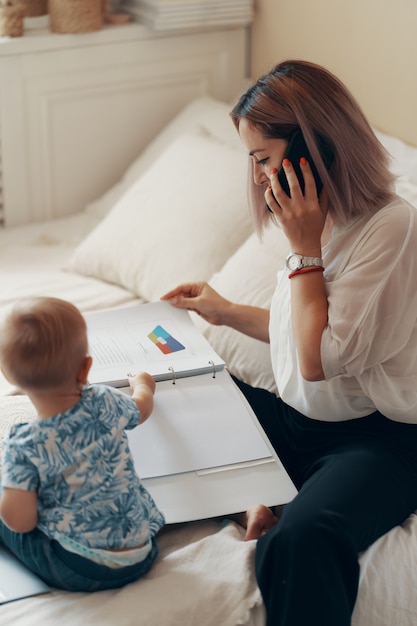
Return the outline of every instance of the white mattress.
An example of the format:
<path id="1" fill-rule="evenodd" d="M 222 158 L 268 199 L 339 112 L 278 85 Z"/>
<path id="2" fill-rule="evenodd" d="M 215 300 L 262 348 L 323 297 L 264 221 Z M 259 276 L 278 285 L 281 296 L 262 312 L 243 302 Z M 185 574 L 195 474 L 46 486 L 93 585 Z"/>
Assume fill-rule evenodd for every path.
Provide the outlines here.
<path id="1" fill-rule="evenodd" d="M 48 295 L 70 299 L 84 311 L 121 305 L 137 300 L 132 293 L 119 287 L 91 278 L 68 272 L 63 269 L 66 260 L 76 245 L 99 220 L 85 212 L 70 217 L 47 222 L 37 223 L 11 229 L 0 230 L 0 317 L 2 317 L 13 301 L 18 297 L 42 293 Z"/>
<path id="2" fill-rule="evenodd" d="M 165 626 L 263 626 L 264 611 L 253 574 L 253 560 L 254 542 L 245 542 L 237 525 L 203 521 L 169 529 L 160 539 L 161 553 L 157 563 L 146 577 L 123 589 L 89 594 L 54 591 L 50 594 L 7 604 L 0 607 L 0 626 L 72 626 L 76 625 Z M 92 213 L 84 212 L 76 216 L 48 223 L 37 224 L 0 232 L 0 318 L 17 296 L 41 293 L 70 299 L 83 311 L 124 305 L 138 300 L 133 294 L 115 285 L 110 285 L 94 279 L 67 272 L 62 269 L 72 249 L 98 221 Z M 413 515 L 400 527 L 396 527 L 377 541 L 361 556 L 361 580 L 358 598 L 351 626 L 415 626 L 417 622 L 417 516 Z M 0 397 L 0 430 L 23 417 L 19 407 L 19 397 Z M 417 152 L 413 149 L 410 160 L 406 155 L 410 170 L 400 169 L 409 178 L 400 182 L 405 196 L 415 203 L 417 177 L 415 168 Z M 393 152 L 396 145 L 381 135 Z M 0 395 L 11 389 L 0 385 Z"/>
<path id="3" fill-rule="evenodd" d="M 242 531 L 234 524 L 225 526 L 217 522 L 199 522 L 179 527 L 171 526 L 161 540 L 161 554 L 157 564 L 145 578 L 122 589 L 91 594 L 61 592 L 55 590 L 50 594 L 6 604 L 0 607 L 0 626 L 66 626 L 80 625 L 159 626 L 264 626 L 264 610 L 253 574 L 253 561 L 254 542 L 245 543 Z M 69 273 L 61 269 L 74 246 L 94 223 L 91 216 L 80 215 L 49 224 L 33 225 L 0 233 L 0 315 L 4 314 L 13 299 L 20 295 L 43 292 L 73 300 L 84 311 L 123 305 L 137 300 L 131 293 L 114 285 L 109 285 L 97 280 Z M 415 626 L 417 622 L 417 558 L 417 517 L 413 514 L 405 524 L 395 528 L 367 550 L 361 558 L 361 583 L 352 626 Z M 9 426 L 13 421 L 22 419 L 18 396 L 0 397 L 0 431 Z M 11 390 L 3 386 L 3 392 Z"/>

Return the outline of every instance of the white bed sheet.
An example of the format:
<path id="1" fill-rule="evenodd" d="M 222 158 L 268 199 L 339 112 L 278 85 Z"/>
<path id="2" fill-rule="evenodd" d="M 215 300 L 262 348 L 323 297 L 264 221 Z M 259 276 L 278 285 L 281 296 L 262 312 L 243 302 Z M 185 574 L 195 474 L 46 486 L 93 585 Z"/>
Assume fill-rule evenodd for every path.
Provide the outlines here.
<path id="1" fill-rule="evenodd" d="M 98 309 L 121 305 L 140 300 L 130 292 L 116 285 L 111 285 L 95 279 L 68 272 L 62 269 L 63 263 L 72 251 L 72 247 L 66 244 L 53 244 L 45 246 L 35 244 L 19 245 L 0 247 L 0 283 L 1 287 L 0 306 L 0 316 L 3 316 L 14 300 L 20 297 L 41 294 L 65 298 L 69 299 L 78 305 L 83 312 Z"/>
<path id="2" fill-rule="evenodd" d="M 62 268 L 75 247 L 99 221 L 99 217 L 92 216 L 87 210 L 69 217 L 0 230 L 0 318 L 12 301 L 21 296 L 40 294 L 71 298 L 83 311 L 121 305 L 137 299 L 131 292 L 114 285 L 66 271 Z"/>
<path id="3" fill-rule="evenodd" d="M 0 607 L 0 622 L 1 626 L 92 626 L 116 625 L 125 626 L 235 626 L 239 624 L 247 626 L 260 626 L 263 622 L 263 609 L 260 594 L 255 581 L 252 564 L 255 542 L 244 542 L 243 529 L 234 523 L 222 523 L 214 521 L 205 521 L 170 527 L 159 538 L 160 554 L 151 571 L 143 578 L 121 589 L 94 593 L 76 593 L 54 590 L 48 594 L 13 602 Z"/>
<path id="4" fill-rule="evenodd" d="M 70 217 L 37 223 L 0 231 L 0 319 L 10 306 L 11 302 L 21 296 L 40 294 L 69 298 L 84 311 L 121 305 L 131 301 L 139 301 L 134 294 L 116 285 L 111 285 L 95 279 L 63 270 L 65 262 L 75 247 L 98 222 L 99 218 L 85 211 Z"/>

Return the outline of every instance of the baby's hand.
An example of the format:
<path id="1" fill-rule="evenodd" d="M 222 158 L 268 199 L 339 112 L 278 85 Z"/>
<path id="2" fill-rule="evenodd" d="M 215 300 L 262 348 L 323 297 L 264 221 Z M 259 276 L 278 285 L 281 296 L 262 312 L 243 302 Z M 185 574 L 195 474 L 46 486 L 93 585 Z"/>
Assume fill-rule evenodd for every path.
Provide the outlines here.
<path id="1" fill-rule="evenodd" d="M 154 395 L 156 386 L 154 378 L 150 374 L 146 372 L 139 372 L 139 373 L 132 375 L 128 377 L 129 385 L 133 392 L 138 385 L 147 385 L 151 390 Z"/>
<path id="2" fill-rule="evenodd" d="M 153 409 L 153 398 L 156 386 L 154 379 L 148 372 L 140 372 L 136 374 L 128 377 L 129 384 L 132 391 L 132 398 L 136 404 L 140 414 L 140 422 L 141 424 L 146 421 L 151 414 Z"/>

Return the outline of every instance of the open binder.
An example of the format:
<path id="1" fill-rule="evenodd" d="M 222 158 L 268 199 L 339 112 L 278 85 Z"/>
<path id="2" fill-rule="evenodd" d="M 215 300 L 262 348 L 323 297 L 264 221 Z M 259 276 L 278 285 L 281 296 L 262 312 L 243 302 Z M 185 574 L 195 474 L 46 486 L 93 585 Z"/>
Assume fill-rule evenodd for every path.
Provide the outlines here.
<path id="1" fill-rule="evenodd" d="M 102 383 L 117 387 L 128 387 L 128 374 L 140 371 L 148 371 L 156 381 L 171 380 L 175 383 L 176 379 L 210 373 L 214 375 L 225 368 L 225 363 L 214 350 L 193 323 L 187 311 L 176 309 L 167 302 L 160 302 L 135 305 L 124 308 L 90 313 L 85 316 L 88 327 L 90 352 L 93 358 L 93 365 L 90 375 L 90 383 Z"/>
<path id="2" fill-rule="evenodd" d="M 296 490 L 260 426 L 250 406 L 228 373 L 224 362 L 193 323 L 187 311 L 174 308 L 166 301 L 86 314 L 90 352 L 94 359 L 89 382 L 125 387 L 124 392 L 129 393 L 127 378 L 130 372 L 147 371 L 157 380 L 153 414 L 145 423 L 127 432 L 137 472 L 165 514 L 168 524 L 239 512 L 259 501 L 269 506 L 288 502 L 295 495 Z"/>

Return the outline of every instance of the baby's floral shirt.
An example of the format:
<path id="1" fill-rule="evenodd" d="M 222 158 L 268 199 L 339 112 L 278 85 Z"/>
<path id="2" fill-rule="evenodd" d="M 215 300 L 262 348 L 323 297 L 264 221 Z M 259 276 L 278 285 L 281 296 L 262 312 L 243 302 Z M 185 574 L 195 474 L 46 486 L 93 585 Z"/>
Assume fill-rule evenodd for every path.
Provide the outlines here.
<path id="1" fill-rule="evenodd" d="M 69 538 L 88 547 L 106 549 L 138 546 L 152 538 L 166 522 L 147 489 L 143 486 L 135 470 L 125 429 L 131 429 L 139 424 L 140 414 L 132 398 L 118 391 L 101 385 L 90 385 L 83 389 L 80 402 L 67 411 L 46 419 L 14 425 L 3 444 L 2 486 L 21 490 L 37 490 L 39 517 L 38 528 L 51 539 Z"/>

